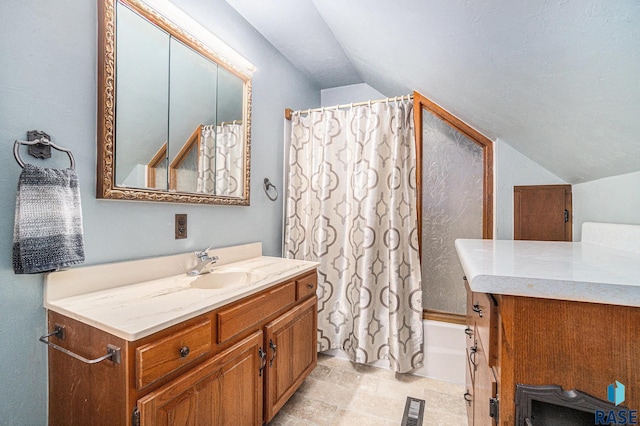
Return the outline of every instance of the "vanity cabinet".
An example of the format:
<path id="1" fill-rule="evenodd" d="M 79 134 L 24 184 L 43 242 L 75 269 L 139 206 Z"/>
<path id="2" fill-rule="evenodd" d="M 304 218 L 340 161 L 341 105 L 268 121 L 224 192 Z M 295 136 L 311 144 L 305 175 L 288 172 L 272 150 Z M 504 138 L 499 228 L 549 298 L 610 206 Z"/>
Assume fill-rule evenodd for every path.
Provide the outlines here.
<path id="1" fill-rule="evenodd" d="M 516 384 L 536 386 L 557 385 L 566 391 L 577 390 L 606 401 L 608 385 L 617 381 L 626 385 L 626 398 L 623 405 L 632 410 L 640 409 L 640 362 L 637 356 L 640 351 L 640 340 L 637 335 L 640 318 L 640 308 L 605 304 L 472 292 L 467 284 L 467 373 L 465 398 L 467 402 L 468 424 L 478 426 L 498 424 L 504 426 L 521 425 L 516 420 Z"/>
<path id="2" fill-rule="evenodd" d="M 314 270 L 135 341 L 128 341 L 53 311 L 48 312 L 49 327 L 61 326 L 65 331 L 64 339 L 52 335 L 51 342 L 88 358 L 103 354 L 107 345 L 118 346 L 121 352 L 121 363 L 105 361 L 92 365 L 86 364 L 52 348 L 49 349 L 49 422 L 53 425 L 220 425 L 238 424 L 259 425 L 271 419 L 317 365 L 317 296 L 317 276 Z"/>
<path id="3" fill-rule="evenodd" d="M 262 359 L 258 356 L 263 345 L 263 336 L 261 331 L 257 331 L 222 353 L 212 358 L 156 391 L 138 400 L 136 416 L 141 426 L 161 426 L 195 424 L 200 425 L 222 426 L 234 424 L 253 425 L 262 423 L 263 377 L 255 372 L 262 368 Z"/>
<path id="4" fill-rule="evenodd" d="M 467 357 L 466 390 L 464 397 L 467 404 L 468 425 L 495 425 L 497 414 L 493 411 L 497 409 L 497 392 L 498 384 L 496 370 L 499 366 L 497 353 L 498 349 L 497 335 L 498 307 L 495 299 L 490 295 L 482 293 L 475 293 L 471 291 L 465 278 L 465 284 L 467 291 L 467 326 L 465 330 L 467 344 L 466 353 Z"/>

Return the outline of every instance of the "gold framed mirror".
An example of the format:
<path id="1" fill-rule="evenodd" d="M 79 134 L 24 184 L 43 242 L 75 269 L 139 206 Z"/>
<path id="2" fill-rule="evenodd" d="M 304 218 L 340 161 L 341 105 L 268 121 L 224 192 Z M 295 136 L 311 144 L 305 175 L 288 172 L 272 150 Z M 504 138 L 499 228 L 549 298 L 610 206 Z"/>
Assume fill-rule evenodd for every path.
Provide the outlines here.
<path id="1" fill-rule="evenodd" d="M 98 0 L 99 17 L 98 82 L 97 198 L 208 204 L 249 205 L 250 175 L 251 77 L 224 59 L 211 48 L 169 19 L 139 0 Z"/>

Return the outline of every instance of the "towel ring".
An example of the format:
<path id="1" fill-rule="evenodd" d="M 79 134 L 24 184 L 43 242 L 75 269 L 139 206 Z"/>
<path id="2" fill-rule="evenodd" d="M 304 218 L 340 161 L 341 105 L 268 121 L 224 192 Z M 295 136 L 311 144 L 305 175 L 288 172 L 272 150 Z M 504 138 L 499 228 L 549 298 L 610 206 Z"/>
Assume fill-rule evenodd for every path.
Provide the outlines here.
<path id="1" fill-rule="evenodd" d="M 25 164 L 20 155 L 19 150 L 20 145 L 26 145 L 26 146 L 39 144 L 51 147 L 59 151 L 64 152 L 68 155 L 70 162 L 70 167 L 73 171 L 75 168 L 75 161 L 70 149 L 63 148 L 55 144 L 45 137 L 38 139 L 31 141 L 15 140 L 14 145 L 13 153 L 14 157 L 21 168 L 25 168 Z"/>
<path id="2" fill-rule="evenodd" d="M 264 182 L 263 186 L 266 196 L 272 201 L 276 201 L 278 198 L 278 191 L 275 185 L 272 184 L 268 178 L 264 178 Z M 273 189 L 275 192 L 275 196 L 272 196 L 268 190 Z"/>

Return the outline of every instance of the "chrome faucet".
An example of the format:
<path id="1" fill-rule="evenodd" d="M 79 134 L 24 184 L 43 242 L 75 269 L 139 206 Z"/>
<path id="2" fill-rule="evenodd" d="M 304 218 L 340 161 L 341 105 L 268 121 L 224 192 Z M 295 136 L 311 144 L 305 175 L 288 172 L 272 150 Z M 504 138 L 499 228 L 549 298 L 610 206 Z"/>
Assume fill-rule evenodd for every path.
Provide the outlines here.
<path id="1" fill-rule="evenodd" d="M 205 274 L 210 272 L 209 266 L 216 263 L 220 259 L 216 256 L 210 257 L 207 252 L 212 247 L 209 247 L 203 251 L 195 252 L 196 258 L 197 256 L 198 261 L 197 265 L 189 272 L 189 275 L 200 275 Z"/>

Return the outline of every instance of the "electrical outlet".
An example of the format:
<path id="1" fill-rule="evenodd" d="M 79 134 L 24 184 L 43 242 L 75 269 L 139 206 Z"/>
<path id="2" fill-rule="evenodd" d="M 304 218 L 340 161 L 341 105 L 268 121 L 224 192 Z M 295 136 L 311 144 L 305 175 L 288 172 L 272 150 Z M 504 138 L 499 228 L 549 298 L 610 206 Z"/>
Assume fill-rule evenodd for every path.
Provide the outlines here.
<path id="1" fill-rule="evenodd" d="M 175 239 L 183 239 L 187 238 L 187 214 L 175 214 Z"/>

